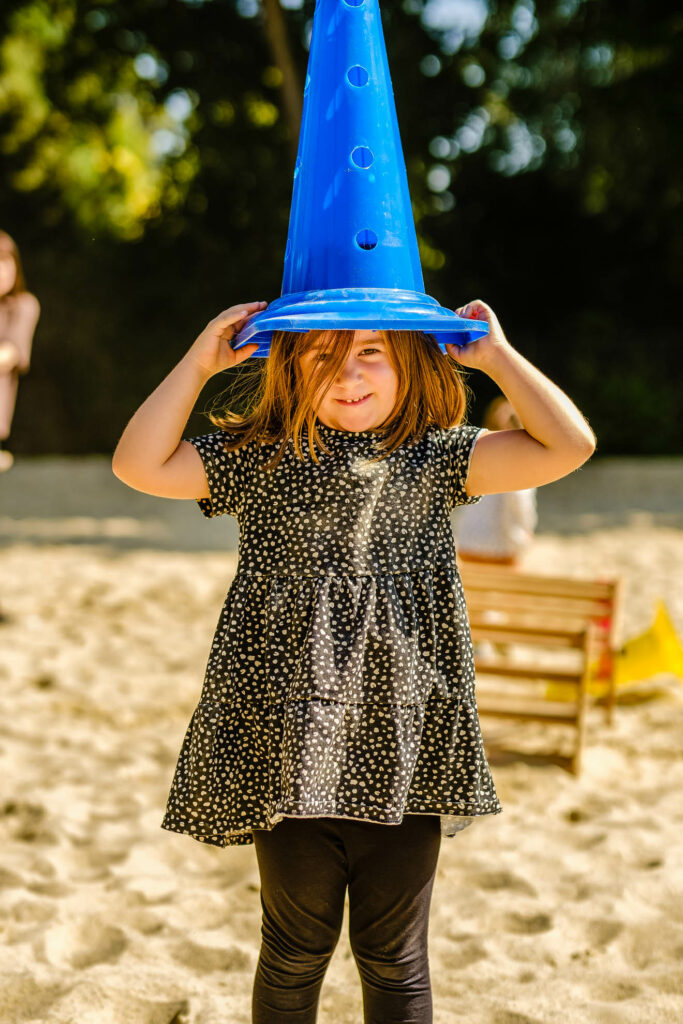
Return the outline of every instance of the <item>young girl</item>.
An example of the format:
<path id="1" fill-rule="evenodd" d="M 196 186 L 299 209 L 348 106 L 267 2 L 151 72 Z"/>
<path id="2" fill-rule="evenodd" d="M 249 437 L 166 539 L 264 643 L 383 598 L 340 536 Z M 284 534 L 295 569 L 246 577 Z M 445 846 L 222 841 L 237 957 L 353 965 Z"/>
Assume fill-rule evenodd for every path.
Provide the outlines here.
<path id="1" fill-rule="evenodd" d="M 29 371 L 33 335 L 40 313 L 40 306 L 37 298 L 27 289 L 18 249 L 13 239 L 5 231 L 0 231 L 0 473 L 8 469 L 13 465 L 13 455 L 4 445 L 9 437 L 15 407 L 19 377 Z"/>
<path id="2" fill-rule="evenodd" d="M 174 498 L 196 498 L 205 517 L 232 514 L 240 525 L 238 565 L 216 628 L 200 699 L 182 745 L 162 827 L 220 847 L 254 843 L 261 881 L 262 941 L 252 994 L 252 1020 L 258 1024 L 313 1024 L 323 978 L 339 937 L 348 887 L 350 942 L 362 983 L 365 1022 L 432 1022 L 432 1004 L 427 945 L 429 906 L 441 841 L 481 816 L 501 812 L 482 742 L 476 707 L 471 639 L 448 514 L 454 506 L 477 502 L 484 493 L 538 486 L 568 474 L 586 461 L 596 446 L 593 432 L 569 398 L 509 344 L 492 309 L 478 300 L 458 310 L 461 316 L 487 319 L 490 333 L 465 347 L 447 346 L 447 355 L 424 333 L 368 330 L 274 334 L 256 400 L 247 415 L 212 416 L 218 431 L 182 440 L 184 426 L 207 379 L 253 355 L 255 342 L 233 351 L 229 341 L 265 303 L 231 307 L 210 322 L 178 364 L 132 417 L 114 453 L 113 471 L 138 491 Z M 512 401 L 524 427 L 491 432 L 463 423 L 467 394 L 459 366 L 485 371 Z"/>

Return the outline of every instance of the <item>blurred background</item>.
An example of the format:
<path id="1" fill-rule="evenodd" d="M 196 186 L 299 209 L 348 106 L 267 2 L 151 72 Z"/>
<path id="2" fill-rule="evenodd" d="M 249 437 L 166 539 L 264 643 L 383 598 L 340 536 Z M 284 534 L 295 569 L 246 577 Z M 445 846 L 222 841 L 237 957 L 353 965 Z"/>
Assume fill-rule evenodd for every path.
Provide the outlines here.
<path id="1" fill-rule="evenodd" d="M 30 372 L 21 381 L 9 448 L 17 455 L 111 453 L 129 417 L 217 312 L 238 301 L 276 298 L 280 292 L 300 112 L 314 4 L 311 0 L 102 0 L 4 0 L 0 16 L 0 224 L 19 244 L 28 286 L 42 304 Z M 680 63 L 683 17 L 676 5 L 600 0 L 402 0 L 383 0 L 381 10 L 427 291 L 450 309 L 480 297 L 493 306 L 513 344 L 569 393 L 588 418 L 598 437 L 598 455 L 675 455 L 682 450 L 683 418 L 677 413 L 682 355 L 677 299 L 683 266 L 681 199 Z M 485 375 L 473 374 L 473 423 L 497 391 Z M 196 409 L 230 381 L 214 377 Z M 196 412 L 186 435 L 213 428 Z"/>

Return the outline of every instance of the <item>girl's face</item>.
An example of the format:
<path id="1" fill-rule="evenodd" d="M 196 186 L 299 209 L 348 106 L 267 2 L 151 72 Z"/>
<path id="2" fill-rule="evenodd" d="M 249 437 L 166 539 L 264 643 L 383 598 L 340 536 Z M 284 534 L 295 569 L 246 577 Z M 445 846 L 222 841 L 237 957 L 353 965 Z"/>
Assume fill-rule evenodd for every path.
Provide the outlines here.
<path id="1" fill-rule="evenodd" d="M 8 294 L 14 286 L 16 279 L 16 265 L 12 255 L 2 253 L 0 256 L 0 296 Z"/>
<path id="2" fill-rule="evenodd" d="M 398 389 L 398 379 L 389 357 L 388 347 L 379 331 L 365 330 L 356 330 L 350 351 L 344 364 L 319 405 L 315 409 L 318 419 L 329 427 L 353 432 L 371 430 L 380 425 L 389 417 L 394 408 Z M 322 344 L 321 340 L 300 358 L 300 368 L 306 383 L 310 377 L 317 355 L 324 361 L 326 357 L 323 351 L 317 348 Z"/>

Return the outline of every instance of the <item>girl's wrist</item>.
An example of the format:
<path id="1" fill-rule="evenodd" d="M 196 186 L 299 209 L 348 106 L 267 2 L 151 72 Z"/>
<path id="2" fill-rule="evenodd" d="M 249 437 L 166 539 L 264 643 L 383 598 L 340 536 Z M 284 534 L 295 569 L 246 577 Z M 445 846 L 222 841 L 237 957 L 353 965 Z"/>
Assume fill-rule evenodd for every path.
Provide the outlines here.
<path id="1" fill-rule="evenodd" d="M 478 367 L 497 383 L 499 375 L 504 375 L 506 369 L 519 355 L 510 343 L 506 340 L 502 340 L 494 343 L 483 358 Z"/>
<path id="2" fill-rule="evenodd" d="M 189 373 L 193 375 L 200 390 L 213 375 L 213 374 L 198 362 L 190 349 L 183 357 L 180 361 L 179 365 L 184 366 Z"/>

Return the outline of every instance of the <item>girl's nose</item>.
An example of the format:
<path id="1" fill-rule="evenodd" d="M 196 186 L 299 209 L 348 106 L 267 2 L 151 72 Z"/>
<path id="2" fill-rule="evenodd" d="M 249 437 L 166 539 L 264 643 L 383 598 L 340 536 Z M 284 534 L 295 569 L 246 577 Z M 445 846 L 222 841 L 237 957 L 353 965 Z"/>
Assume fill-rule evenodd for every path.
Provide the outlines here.
<path id="1" fill-rule="evenodd" d="M 358 375 L 359 367 L 355 360 L 348 360 L 341 368 L 338 375 L 338 380 L 342 381 L 345 379 L 355 379 Z"/>

